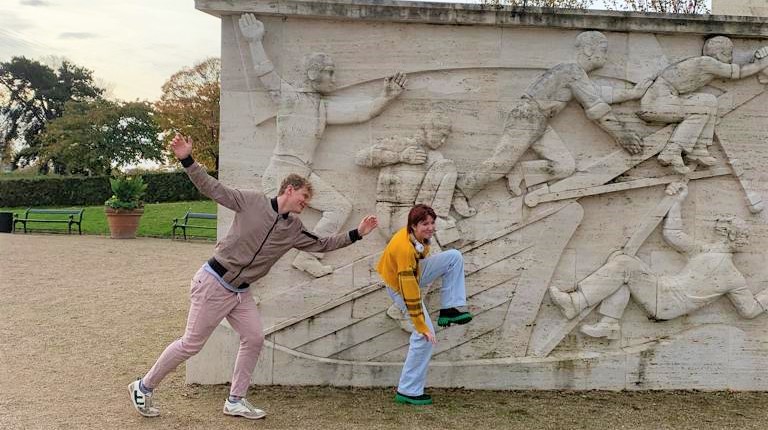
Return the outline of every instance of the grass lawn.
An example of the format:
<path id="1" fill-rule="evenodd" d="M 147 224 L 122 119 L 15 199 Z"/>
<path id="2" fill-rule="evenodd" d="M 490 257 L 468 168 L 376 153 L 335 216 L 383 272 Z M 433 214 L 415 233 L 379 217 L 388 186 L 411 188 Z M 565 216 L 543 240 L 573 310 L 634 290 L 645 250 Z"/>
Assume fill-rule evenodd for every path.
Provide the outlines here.
<path id="1" fill-rule="evenodd" d="M 137 235 L 153 237 L 171 237 L 173 218 L 181 218 L 188 209 L 194 212 L 217 213 L 216 204 L 210 200 L 165 203 L 149 204 L 144 205 L 144 213 L 141 219 Z M 83 215 L 82 228 L 83 234 L 109 235 L 109 230 L 103 205 L 86 207 Z M 29 231 L 66 232 L 68 226 L 64 223 L 32 223 L 27 225 Z M 187 232 L 188 237 L 212 239 L 216 239 L 216 230 L 206 229 L 192 229 Z M 21 208 L 0 208 L 0 212 L 13 212 L 22 216 L 27 207 Z M 216 226 L 215 220 L 195 220 L 193 224 Z M 35 218 L 43 218 L 62 219 L 63 215 L 53 216 L 34 215 Z M 69 207 L 55 207 L 61 209 L 82 208 L 81 207 Z"/>

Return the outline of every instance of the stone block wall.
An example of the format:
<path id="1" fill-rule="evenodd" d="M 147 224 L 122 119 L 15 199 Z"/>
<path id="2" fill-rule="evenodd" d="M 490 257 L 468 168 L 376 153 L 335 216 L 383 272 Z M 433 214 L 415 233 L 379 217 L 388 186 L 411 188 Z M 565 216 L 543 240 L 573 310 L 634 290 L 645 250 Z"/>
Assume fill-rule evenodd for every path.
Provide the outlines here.
<path id="1" fill-rule="evenodd" d="M 310 177 L 318 190 L 302 220 L 322 235 L 354 228 L 364 214 L 377 214 L 384 225 L 361 242 L 321 257 L 290 252 L 252 288 L 260 307 L 268 339 L 252 382 L 259 384 L 324 384 L 374 386 L 396 384 L 408 344 L 407 323 L 399 319 L 373 267 L 390 234 L 405 224 L 404 213 L 414 202 L 428 202 L 439 212 L 437 247 L 460 249 L 464 255 L 469 307 L 476 317 L 469 325 L 438 329 L 428 385 L 502 389 L 721 389 L 762 390 L 768 388 L 768 322 L 763 312 L 768 304 L 768 224 L 765 210 L 768 125 L 765 24 L 760 18 L 667 16 L 601 12 L 490 10 L 474 5 L 358 1 L 196 1 L 197 9 L 222 17 L 221 180 L 228 185 L 271 193 L 282 176 L 293 171 Z M 229 380 L 238 338 L 224 322 L 204 350 L 187 364 L 188 382 L 221 383 Z M 220 207 L 219 234 L 225 232 L 233 214 Z M 436 285 L 426 299 L 430 312 L 440 307 Z"/>

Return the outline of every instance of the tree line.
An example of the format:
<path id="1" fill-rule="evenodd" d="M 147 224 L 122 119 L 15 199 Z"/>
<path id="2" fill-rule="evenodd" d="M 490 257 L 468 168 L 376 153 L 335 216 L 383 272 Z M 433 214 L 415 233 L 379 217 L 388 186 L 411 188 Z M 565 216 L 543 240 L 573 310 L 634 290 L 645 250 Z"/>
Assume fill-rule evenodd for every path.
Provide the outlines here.
<path id="1" fill-rule="evenodd" d="M 171 76 L 162 87 L 162 94 L 158 102 L 112 100 L 105 97 L 105 90 L 95 83 L 92 71 L 65 60 L 56 68 L 24 57 L 13 57 L 10 61 L 0 62 L 0 165 L 10 166 L 12 170 L 26 167 L 36 169 L 40 174 L 55 173 L 65 175 L 109 175 L 115 170 L 145 160 L 164 162 L 169 156 L 165 148 L 175 132 L 181 132 L 195 139 L 195 158 L 211 169 L 218 169 L 219 112 L 221 64 L 219 58 L 208 58 Z"/>
<path id="2" fill-rule="evenodd" d="M 609 10 L 616 10 L 644 12 L 695 14 L 705 14 L 709 13 L 708 2 L 705 0 L 604 0 L 600 1 L 594 0 L 481 0 L 484 5 L 496 7 L 508 6 L 519 7 L 536 7 L 559 8 L 586 9 L 595 6 L 602 6 Z"/>

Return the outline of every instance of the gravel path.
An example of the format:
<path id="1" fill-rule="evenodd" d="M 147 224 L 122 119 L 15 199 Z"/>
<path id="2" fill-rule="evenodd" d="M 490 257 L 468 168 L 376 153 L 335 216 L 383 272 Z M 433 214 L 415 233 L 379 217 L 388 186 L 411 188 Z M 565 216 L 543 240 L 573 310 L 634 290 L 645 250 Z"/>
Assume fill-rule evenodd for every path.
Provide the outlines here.
<path id="1" fill-rule="evenodd" d="M 392 403 L 393 389 L 353 389 L 322 387 L 252 387 L 249 399 L 269 412 L 267 419 L 255 422 L 223 416 L 220 410 L 227 391 L 227 386 L 188 386 L 183 383 L 184 367 L 167 377 L 155 396 L 163 413 L 158 419 L 143 419 L 133 410 L 128 400 L 127 383 L 147 370 L 165 346 L 183 332 L 188 303 L 187 293 L 190 277 L 212 252 L 213 243 L 186 243 L 160 239 L 115 240 L 94 236 L 0 234 L 0 429 L 123 429 L 128 428 L 167 429 L 252 428 L 275 429 L 400 429 L 481 429 L 492 428 L 515 429 L 763 429 L 768 421 L 768 393 L 634 392 L 501 392 L 454 390 L 432 390 L 436 405 L 417 409 Z"/>

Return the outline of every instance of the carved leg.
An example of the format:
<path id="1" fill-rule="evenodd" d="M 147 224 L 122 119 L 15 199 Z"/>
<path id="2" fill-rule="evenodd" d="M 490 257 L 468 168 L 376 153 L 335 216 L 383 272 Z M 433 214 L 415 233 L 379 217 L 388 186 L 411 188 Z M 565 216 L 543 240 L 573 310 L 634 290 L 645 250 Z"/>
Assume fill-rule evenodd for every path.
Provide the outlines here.
<path id="1" fill-rule="evenodd" d="M 547 118 L 538 108 L 536 104 L 529 100 L 521 100 L 511 111 L 505 123 L 504 130 L 492 156 L 471 171 L 458 176 L 457 186 L 466 198 L 471 198 L 492 182 L 502 178 L 509 173 L 524 153 L 541 137 L 545 130 Z"/>
<path id="2" fill-rule="evenodd" d="M 691 96 L 692 102 L 697 104 L 702 107 L 708 107 L 707 119 L 695 144 L 692 150 L 687 156 L 687 158 L 705 166 L 712 166 L 718 161 L 709 154 L 708 147 L 712 144 L 715 126 L 717 119 L 717 100 L 714 96 L 707 94 L 696 94 Z"/>
<path id="3" fill-rule="evenodd" d="M 443 159 L 436 162 L 430 167 L 422 181 L 415 204 L 423 203 L 431 206 L 439 217 L 447 218 L 450 210 L 457 178 L 457 173 L 455 165 L 452 160 Z"/>
<path id="4" fill-rule="evenodd" d="M 575 160 L 568 148 L 556 132 L 555 130 L 548 126 L 542 137 L 533 143 L 531 149 L 544 160 L 531 161 L 520 163 L 523 167 L 523 172 L 527 188 L 528 187 L 553 180 L 565 178 L 573 174 L 576 168 Z"/>
<path id="5" fill-rule="evenodd" d="M 315 234 L 322 237 L 334 235 L 342 228 L 352 210 L 352 204 L 329 184 L 315 173 L 311 173 L 309 178 L 313 186 L 314 194 L 310 202 L 309 207 L 322 211 L 322 216 L 314 229 Z M 321 264 L 319 260 L 324 256 L 320 253 L 312 254 L 300 251 L 293 263 L 294 268 L 305 271 L 313 276 L 318 277 L 326 275 L 334 270 L 331 266 Z"/>

